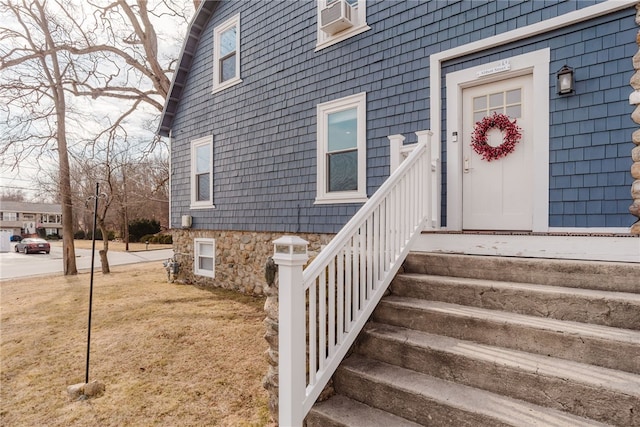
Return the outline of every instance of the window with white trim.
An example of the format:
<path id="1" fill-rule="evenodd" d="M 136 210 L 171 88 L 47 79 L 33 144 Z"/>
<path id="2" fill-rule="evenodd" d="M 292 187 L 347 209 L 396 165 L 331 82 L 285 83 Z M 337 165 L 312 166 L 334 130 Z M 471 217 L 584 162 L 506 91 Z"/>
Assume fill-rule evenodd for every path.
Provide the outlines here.
<path id="1" fill-rule="evenodd" d="M 317 40 L 316 51 L 332 45 L 368 30 L 370 29 L 366 21 L 366 0 L 319 0 L 317 3 L 318 12 L 317 10 L 318 23 L 317 28 Z"/>
<path id="2" fill-rule="evenodd" d="M 208 277 L 215 278 L 215 239 L 205 238 L 196 238 L 194 241 L 194 274 Z"/>
<path id="3" fill-rule="evenodd" d="M 317 190 L 316 203 L 356 203 L 366 201 L 366 92 L 317 105 Z"/>
<path id="4" fill-rule="evenodd" d="M 218 26 L 214 30 L 214 37 L 213 91 L 214 93 L 241 82 L 240 75 L 240 15 L 238 14 L 229 20 Z"/>
<path id="5" fill-rule="evenodd" d="M 213 137 L 209 136 L 192 141 L 191 146 L 191 208 L 209 208 L 214 207 L 213 202 Z"/>
<path id="6" fill-rule="evenodd" d="M 1 215 L 1 219 L 4 221 L 17 221 L 18 219 L 18 214 L 15 212 L 2 212 Z"/>

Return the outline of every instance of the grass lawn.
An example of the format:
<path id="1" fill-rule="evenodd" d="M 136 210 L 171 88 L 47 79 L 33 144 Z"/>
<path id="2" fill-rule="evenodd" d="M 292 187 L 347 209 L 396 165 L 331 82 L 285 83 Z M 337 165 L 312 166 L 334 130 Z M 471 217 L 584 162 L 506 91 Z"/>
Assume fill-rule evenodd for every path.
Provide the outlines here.
<path id="1" fill-rule="evenodd" d="M 263 299 L 245 296 L 225 290 L 203 290 L 195 287 L 168 283 L 161 262 L 113 267 L 110 275 L 95 274 L 94 283 L 89 380 L 99 380 L 107 386 L 103 397 L 71 402 L 66 393 L 67 386 L 84 382 L 86 361 L 89 273 L 83 273 L 73 277 L 53 276 L 0 281 L 0 426 L 271 426 L 267 405 L 267 395 L 260 382 L 268 369 L 265 355 Z"/>

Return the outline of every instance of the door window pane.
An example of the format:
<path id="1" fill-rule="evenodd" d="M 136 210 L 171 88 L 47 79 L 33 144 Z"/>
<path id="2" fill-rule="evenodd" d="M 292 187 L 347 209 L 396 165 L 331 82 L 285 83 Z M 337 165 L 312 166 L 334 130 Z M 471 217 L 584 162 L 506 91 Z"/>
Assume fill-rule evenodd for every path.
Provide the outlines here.
<path id="1" fill-rule="evenodd" d="M 486 99 L 485 95 L 480 97 L 475 97 L 473 100 L 473 109 L 476 111 L 482 109 L 482 110 L 486 109 Z"/>
<path id="2" fill-rule="evenodd" d="M 506 94 L 506 103 L 509 104 L 513 104 L 520 103 L 521 101 L 521 89 L 517 89 L 515 90 L 507 91 Z"/>
<path id="3" fill-rule="evenodd" d="M 513 118 L 520 118 L 521 116 L 521 105 L 515 105 L 511 106 L 506 107 L 506 115 Z"/>
<path id="4" fill-rule="evenodd" d="M 500 107 L 505 104 L 504 103 L 503 98 L 503 93 L 497 93 L 489 95 L 489 103 L 490 107 L 494 108 L 495 107 Z"/>
<path id="5" fill-rule="evenodd" d="M 522 113 L 522 90 L 520 88 L 503 92 L 490 94 L 473 98 L 473 118 L 474 122 L 480 121 L 483 117 L 495 114 L 505 114 L 510 117 L 515 118 L 521 117 Z"/>

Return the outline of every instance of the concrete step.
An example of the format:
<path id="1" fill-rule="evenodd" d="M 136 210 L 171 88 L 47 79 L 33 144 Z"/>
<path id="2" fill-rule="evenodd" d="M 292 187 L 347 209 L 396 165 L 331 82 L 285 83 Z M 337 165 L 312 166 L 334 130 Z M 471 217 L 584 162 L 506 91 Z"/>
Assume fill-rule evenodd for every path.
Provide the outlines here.
<path id="1" fill-rule="evenodd" d="M 306 427 L 420 427 L 420 425 L 384 411 L 372 407 L 348 398 L 342 395 L 335 395 L 328 400 L 317 404 L 313 407 L 305 419 Z"/>
<path id="2" fill-rule="evenodd" d="M 336 373 L 334 385 L 338 393 L 352 399 L 402 417 L 418 424 L 434 426 L 601 426 L 605 424 L 541 406 L 455 383 L 432 377 L 421 373 L 356 355 L 347 358 Z"/>
<path id="3" fill-rule="evenodd" d="M 465 341 L 385 324 L 370 322 L 359 339 L 355 352 L 360 355 L 432 376 L 500 394 L 587 418 L 623 426 L 640 425 L 640 375 L 534 354 Z"/>
<path id="4" fill-rule="evenodd" d="M 529 352 L 640 374 L 640 331 L 523 315 L 460 305 L 394 296 L 390 296 L 383 299 L 371 317 L 374 321 L 464 340 Z"/>
<path id="5" fill-rule="evenodd" d="M 404 272 L 434 275 L 472 278 L 568 287 L 582 288 L 633 293 L 640 293 L 640 263 L 625 263 L 544 259 L 465 255 L 419 252 L 411 252 L 403 264 Z"/>
<path id="6" fill-rule="evenodd" d="M 533 284 L 480 279 L 476 279 L 416 274 L 400 274 L 394 279 L 390 291 L 395 295 L 446 302 L 483 308 L 558 319 L 640 330 L 640 294 Z"/>

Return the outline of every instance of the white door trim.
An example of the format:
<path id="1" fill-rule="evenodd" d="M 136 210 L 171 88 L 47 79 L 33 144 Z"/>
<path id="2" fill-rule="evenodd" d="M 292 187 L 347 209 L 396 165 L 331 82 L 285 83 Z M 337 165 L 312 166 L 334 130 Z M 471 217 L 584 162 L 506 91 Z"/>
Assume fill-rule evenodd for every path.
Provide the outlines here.
<path id="1" fill-rule="evenodd" d="M 537 35 L 542 34 L 585 21 L 610 14 L 636 5 L 637 0 L 609 0 L 543 21 L 490 37 L 430 55 L 429 78 L 429 90 L 430 106 L 429 110 L 430 128 L 436 138 L 441 138 L 441 79 L 442 75 L 441 64 L 445 61 L 464 56 L 473 53 L 496 47 Z M 441 144 L 446 143 L 442 140 Z"/>
<path id="2" fill-rule="evenodd" d="M 490 67 L 494 63 L 489 63 L 446 74 L 447 112 L 447 230 L 462 230 L 462 134 L 462 90 L 466 88 L 523 75 L 533 74 L 533 116 L 532 121 L 533 161 L 533 214 L 532 231 L 543 232 L 548 230 L 549 148 L 549 72 L 550 48 L 509 58 L 510 70 L 479 77 L 477 73 Z"/>

